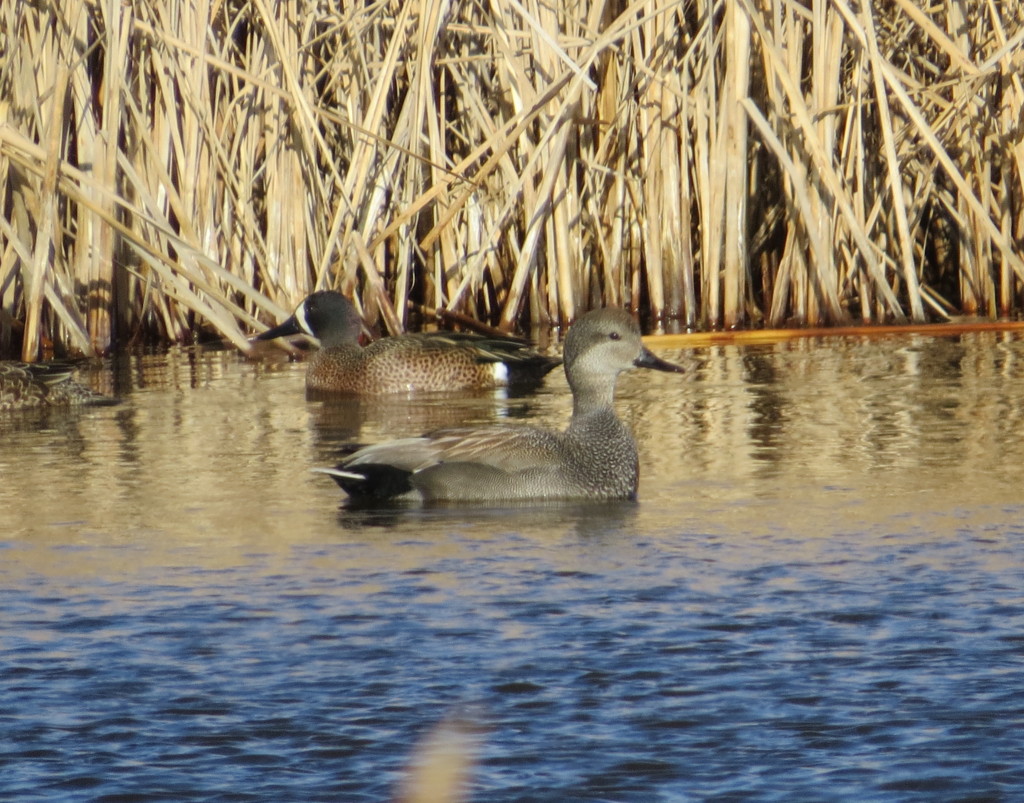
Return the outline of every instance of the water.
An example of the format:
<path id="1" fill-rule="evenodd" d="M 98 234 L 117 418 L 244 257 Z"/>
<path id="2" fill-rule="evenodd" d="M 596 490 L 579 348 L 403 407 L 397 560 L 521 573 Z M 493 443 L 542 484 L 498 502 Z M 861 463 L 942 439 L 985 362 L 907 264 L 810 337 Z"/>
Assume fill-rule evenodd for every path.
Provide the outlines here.
<path id="1" fill-rule="evenodd" d="M 332 463 L 341 444 L 410 434 L 445 424 L 523 419 L 561 426 L 570 411 L 563 378 L 555 375 L 536 395 L 334 404 L 305 401 L 300 364 L 244 362 L 231 353 L 183 353 L 129 360 L 86 377 L 99 389 L 118 391 L 125 403 L 66 415 L 6 417 L 0 426 L 0 797 L 11 801 L 381 801 L 395 798 L 438 723 L 461 736 L 472 800 L 485 801 L 1010 801 L 1024 798 L 1024 343 L 1009 336 L 979 335 L 950 339 L 914 337 L 812 341 L 663 353 L 690 368 L 685 376 L 632 372 L 620 381 L 619 408 L 639 435 L 642 466 L 640 503 L 519 509 L 347 511 L 335 484 L 308 469 Z"/>

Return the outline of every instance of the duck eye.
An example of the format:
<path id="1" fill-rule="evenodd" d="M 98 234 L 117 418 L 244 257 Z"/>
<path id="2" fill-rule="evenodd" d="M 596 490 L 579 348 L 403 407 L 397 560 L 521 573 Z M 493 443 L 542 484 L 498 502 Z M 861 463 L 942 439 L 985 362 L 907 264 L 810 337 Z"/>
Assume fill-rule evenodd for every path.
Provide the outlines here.
<path id="1" fill-rule="evenodd" d="M 619 332 L 615 331 L 614 331 L 610 333 L 609 334 L 609 338 L 614 341 L 617 341 L 621 339 L 621 336 Z"/>

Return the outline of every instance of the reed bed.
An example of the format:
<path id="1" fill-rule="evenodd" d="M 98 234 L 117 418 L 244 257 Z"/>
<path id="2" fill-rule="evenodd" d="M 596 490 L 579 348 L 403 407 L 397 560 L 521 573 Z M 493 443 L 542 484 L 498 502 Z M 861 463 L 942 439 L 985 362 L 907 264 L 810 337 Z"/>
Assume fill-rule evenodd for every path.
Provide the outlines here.
<path id="1" fill-rule="evenodd" d="M 213 334 L 246 349 L 246 334 L 287 312 L 312 288 L 335 287 L 355 298 L 368 320 L 394 333 L 410 324 L 410 309 L 455 312 L 508 329 L 566 323 L 591 305 L 614 304 L 637 310 L 650 324 L 709 330 L 765 326 L 921 322 L 960 313 L 992 318 L 1020 313 L 1024 283 L 1024 131 L 1024 8 L 1021 4 L 955 0 L 922 8 L 909 0 L 812 0 L 564 0 L 554 6 L 530 0 L 329 2 L 304 0 L 42 0 L 0 4 L 0 349 L 35 359 L 44 344 L 93 354 L 138 338 L 178 342 Z"/>

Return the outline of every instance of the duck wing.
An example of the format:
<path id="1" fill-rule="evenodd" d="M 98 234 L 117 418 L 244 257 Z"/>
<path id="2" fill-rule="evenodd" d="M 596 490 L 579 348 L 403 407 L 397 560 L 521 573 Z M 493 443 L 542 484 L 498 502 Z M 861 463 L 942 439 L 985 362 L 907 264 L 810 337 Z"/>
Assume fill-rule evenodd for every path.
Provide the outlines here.
<path id="1" fill-rule="evenodd" d="M 401 439 L 364 447 L 345 460 L 342 465 L 346 470 L 369 464 L 386 465 L 413 473 L 444 463 L 462 463 L 484 466 L 506 472 L 515 472 L 548 466 L 559 460 L 563 434 L 536 427 L 514 426 L 492 426 L 484 428 L 452 428 L 436 431 L 421 437 Z"/>
<path id="2" fill-rule="evenodd" d="M 24 384 L 36 383 L 48 387 L 53 386 L 70 379 L 74 371 L 74 366 L 63 363 L 28 363 L 16 361 L 5 361 L 0 363 L 0 377 L 4 382 Z"/>
<path id="3" fill-rule="evenodd" d="M 365 347 L 371 353 L 382 353 L 393 349 L 412 350 L 440 354 L 462 351 L 480 363 L 490 363 L 523 364 L 548 371 L 561 364 L 561 358 L 541 354 L 529 341 L 513 337 L 493 337 L 467 332 L 436 331 L 406 334 L 377 340 Z"/>

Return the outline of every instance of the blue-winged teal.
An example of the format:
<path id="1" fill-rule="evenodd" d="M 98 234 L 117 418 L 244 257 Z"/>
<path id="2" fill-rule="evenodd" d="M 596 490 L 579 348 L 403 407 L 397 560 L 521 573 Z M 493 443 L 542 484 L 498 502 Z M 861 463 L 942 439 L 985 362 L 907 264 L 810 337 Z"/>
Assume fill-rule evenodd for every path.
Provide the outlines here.
<path id="1" fill-rule="evenodd" d="M 361 321 L 352 303 L 338 292 L 320 291 L 308 296 L 285 322 L 257 336 L 258 341 L 305 333 L 319 339 L 321 346 L 310 358 L 306 374 L 307 390 L 365 395 L 435 391 L 485 390 L 498 387 L 534 384 L 560 363 L 559 359 L 540 354 L 523 342 L 512 338 L 485 337 L 477 334 L 444 332 L 414 333 L 382 338 L 364 347 L 359 345 Z"/>
<path id="2" fill-rule="evenodd" d="M 564 368 L 573 396 L 573 415 L 565 433 L 530 426 L 496 426 L 440 430 L 420 437 L 403 439 L 361 448 L 333 469 L 317 469 L 330 475 L 355 500 L 411 500 L 431 502 L 510 502 L 514 501 L 636 499 L 639 472 L 637 446 L 629 429 L 617 417 L 612 403 L 618 374 L 633 366 L 680 372 L 684 369 L 658 358 L 643 346 L 638 326 L 624 310 L 604 309 L 585 314 L 571 327 L 565 341 Z"/>
<path id="3" fill-rule="evenodd" d="M 0 412 L 34 408 L 80 405 L 115 404 L 116 400 L 99 394 L 71 379 L 74 367 L 61 363 L 42 363 L 36 364 L 11 361 L 0 361 Z"/>

